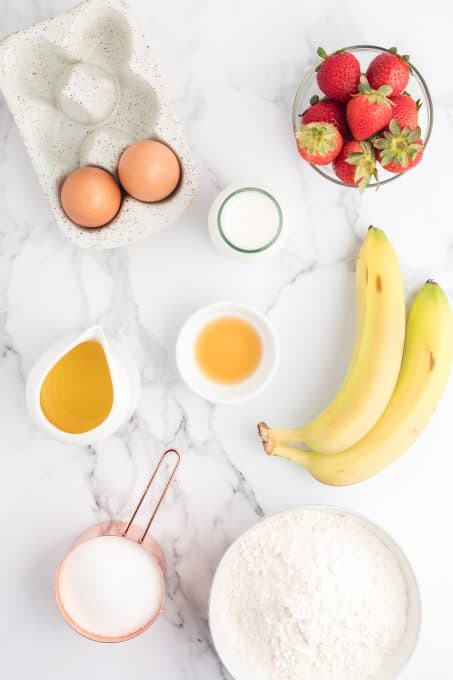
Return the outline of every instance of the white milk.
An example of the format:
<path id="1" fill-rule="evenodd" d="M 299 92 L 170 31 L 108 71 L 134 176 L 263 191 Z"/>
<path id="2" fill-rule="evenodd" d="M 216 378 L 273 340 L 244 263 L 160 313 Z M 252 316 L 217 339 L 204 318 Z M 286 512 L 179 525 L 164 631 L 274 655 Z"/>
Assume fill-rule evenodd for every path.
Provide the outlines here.
<path id="1" fill-rule="evenodd" d="M 240 259 L 250 260 L 273 254 L 281 247 L 283 240 L 283 218 L 281 208 L 275 197 L 267 190 L 254 186 L 243 186 L 235 185 L 224 190 L 217 196 L 212 205 L 209 215 L 209 229 L 211 238 L 215 246 L 224 253 Z"/>
<path id="2" fill-rule="evenodd" d="M 158 614 L 162 607 L 164 589 L 162 572 L 156 560 L 143 548 L 137 543 L 129 539 L 117 536 L 100 536 L 80 543 L 67 557 L 60 567 L 57 585 L 57 592 L 62 608 L 78 628 L 95 637 L 113 638 L 126 636 L 144 627 Z"/>

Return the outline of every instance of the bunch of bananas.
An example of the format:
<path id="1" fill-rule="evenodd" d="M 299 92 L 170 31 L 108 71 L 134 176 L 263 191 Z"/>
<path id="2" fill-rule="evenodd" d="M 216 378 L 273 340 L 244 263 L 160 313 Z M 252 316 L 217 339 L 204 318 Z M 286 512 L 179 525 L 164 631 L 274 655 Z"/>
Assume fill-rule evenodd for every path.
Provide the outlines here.
<path id="1" fill-rule="evenodd" d="M 352 359 L 344 381 L 332 403 L 317 417 L 302 428 L 286 430 L 274 429 L 261 422 L 258 429 L 266 453 L 283 457 L 305 466 L 314 477 L 325 484 L 341 486 L 360 482 L 376 474 L 399 457 L 411 446 L 431 417 L 446 386 L 453 355 L 453 316 L 446 294 L 434 281 L 428 280 L 415 297 L 410 310 L 406 330 L 404 291 L 398 257 L 382 230 L 370 227 L 359 254 L 356 269 L 356 281 L 358 312 L 358 327 Z M 293 444 L 306 445 L 310 450 L 305 450 Z"/>

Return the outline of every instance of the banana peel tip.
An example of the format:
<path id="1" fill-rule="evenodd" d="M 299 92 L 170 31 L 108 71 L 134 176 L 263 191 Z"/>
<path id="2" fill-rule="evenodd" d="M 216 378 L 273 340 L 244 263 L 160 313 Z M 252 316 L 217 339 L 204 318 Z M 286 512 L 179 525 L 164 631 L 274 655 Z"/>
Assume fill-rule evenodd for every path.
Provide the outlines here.
<path id="1" fill-rule="evenodd" d="M 262 442 L 264 450 L 266 454 L 271 455 L 273 451 L 274 445 L 273 437 L 272 437 L 270 429 L 265 422 L 260 422 L 258 425 L 258 432 Z"/>

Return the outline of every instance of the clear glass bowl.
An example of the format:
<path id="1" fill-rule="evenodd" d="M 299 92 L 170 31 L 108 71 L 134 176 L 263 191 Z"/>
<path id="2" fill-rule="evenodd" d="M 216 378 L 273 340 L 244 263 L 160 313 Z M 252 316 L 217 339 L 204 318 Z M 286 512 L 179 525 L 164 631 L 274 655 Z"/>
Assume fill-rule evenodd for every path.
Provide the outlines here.
<path id="1" fill-rule="evenodd" d="M 420 100 L 422 105 L 419 112 L 419 123 L 421 130 L 421 136 L 426 148 L 431 134 L 433 121 L 433 109 L 432 100 L 426 83 L 420 72 L 411 62 L 412 72 L 407 90 L 415 100 Z M 310 105 L 310 98 L 317 93 L 321 97 L 323 96 L 318 87 L 316 77 L 316 64 L 305 76 L 299 86 L 293 103 L 292 120 L 294 133 L 300 128 L 300 116 Z M 370 45 L 356 45 L 344 48 L 345 50 L 354 54 L 360 62 L 362 72 L 365 72 L 372 59 L 380 53 L 390 51 L 386 48 Z M 356 189 L 357 187 L 342 182 L 335 174 L 331 165 L 325 166 L 310 165 L 316 172 L 330 181 L 342 186 Z M 379 166 L 379 185 L 386 184 L 398 178 L 405 173 L 390 173 Z M 371 180 L 367 188 L 377 186 L 376 180 Z M 307 163 L 302 158 L 300 162 Z"/>

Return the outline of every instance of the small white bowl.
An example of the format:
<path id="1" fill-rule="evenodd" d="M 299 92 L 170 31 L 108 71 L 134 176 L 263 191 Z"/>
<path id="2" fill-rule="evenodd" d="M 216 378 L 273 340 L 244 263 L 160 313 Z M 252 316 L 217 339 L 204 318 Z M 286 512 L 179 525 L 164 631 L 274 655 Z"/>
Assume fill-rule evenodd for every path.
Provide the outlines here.
<path id="1" fill-rule="evenodd" d="M 176 361 L 181 377 L 188 386 L 200 396 L 212 402 L 219 403 L 235 403 L 249 399 L 257 395 L 274 377 L 279 361 L 279 346 L 277 337 L 268 320 L 262 313 L 252 307 L 238 303 L 228 302 L 220 302 L 209 305 L 198 310 L 186 320 L 179 333 L 176 344 Z M 262 357 L 257 369 L 250 377 L 243 381 L 233 384 L 224 385 L 210 380 L 202 373 L 197 364 L 195 353 L 195 344 L 201 330 L 211 321 L 218 317 L 232 316 L 246 321 L 251 324 L 258 334 L 262 343 Z"/>

